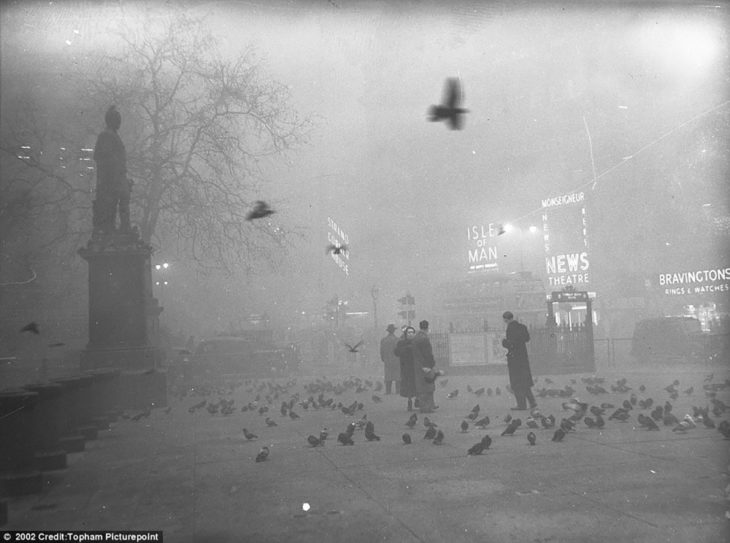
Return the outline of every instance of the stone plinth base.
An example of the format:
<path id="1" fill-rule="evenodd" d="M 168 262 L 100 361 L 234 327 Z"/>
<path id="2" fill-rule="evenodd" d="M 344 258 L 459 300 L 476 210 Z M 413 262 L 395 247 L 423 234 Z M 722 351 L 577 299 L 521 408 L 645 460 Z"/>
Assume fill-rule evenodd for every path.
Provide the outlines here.
<path id="1" fill-rule="evenodd" d="M 162 354 L 156 347 L 146 346 L 148 347 L 135 347 L 112 349 L 102 349 L 88 348 L 81 352 L 80 361 L 82 371 L 106 368 L 111 368 L 123 370 L 136 370 L 153 368 L 160 366 Z"/>

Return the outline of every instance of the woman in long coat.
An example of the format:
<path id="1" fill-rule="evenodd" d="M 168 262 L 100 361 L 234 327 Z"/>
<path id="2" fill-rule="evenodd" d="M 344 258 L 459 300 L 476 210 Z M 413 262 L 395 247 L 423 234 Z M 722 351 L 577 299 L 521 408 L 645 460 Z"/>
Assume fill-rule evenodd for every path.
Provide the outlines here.
<path id="1" fill-rule="evenodd" d="M 400 360 L 400 395 L 408 399 L 408 411 L 413 411 L 413 398 L 417 396 L 415 381 L 415 370 L 413 361 L 412 340 L 416 333 L 413 327 L 408 326 L 405 329 L 401 338 L 397 344 L 394 353 Z"/>

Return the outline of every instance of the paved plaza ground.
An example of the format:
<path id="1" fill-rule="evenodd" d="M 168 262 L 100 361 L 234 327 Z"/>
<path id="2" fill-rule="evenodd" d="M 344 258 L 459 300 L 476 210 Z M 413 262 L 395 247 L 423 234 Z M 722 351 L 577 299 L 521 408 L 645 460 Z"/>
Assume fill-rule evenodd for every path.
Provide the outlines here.
<path id="1" fill-rule="evenodd" d="M 374 402 L 372 386 L 358 393 L 353 386 L 339 395 L 323 394 L 347 405 L 359 400 L 365 407 L 349 417 L 338 410 L 295 407 L 299 420 L 280 415 L 280 403 L 298 392 L 300 402 L 309 396 L 303 386 L 325 376 L 331 383 L 342 383 L 354 372 L 361 381 L 378 379 L 373 370 L 311 368 L 274 401 L 265 415 L 239 409 L 261 395 L 257 406 L 268 405 L 257 381 L 244 383 L 229 394 L 220 389 L 206 396 L 171 397 L 169 413 L 160 408 L 137 422 L 122 417 L 81 452 L 69 455 L 68 469 L 47 473 L 44 493 L 10 500 L 7 530 L 163 530 L 165 542 L 528 542 L 717 542 L 730 540 L 729 504 L 724 493 L 729 480 L 730 444 L 718 431 L 699 426 L 682 434 L 660 424 L 659 432 L 638 427 L 635 407 L 628 422 L 609 421 L 603 430 L 591 429 L 581 422 L 560 444 L 551 441 L 554 430 L 536 429 L 537 445 L 529 446 L 524 425 L 511 436 L 501 437 L 513 398 L 504 391 L 507 377 L 447 376 L 446 386 L 437 386 L 438 411 L 429 417 L 445 432 L 442 446 L 424 439 L 423 414 L 412 431 L 406 427 L 405 399 L 377 392 L 383 401 Z M 596 405 L 606 402 L 620 405 L 631 393 L 611 393 L 609 386 L 623 376 L 639 399 L 653 398 L 656 405 L 670 399 L 665 387 L 679 379 L 679 398 L 671 400 L 678 418 L 709 404 L 703 387 L 710 368 L 665 367 L 619 372 L 615 366 L 611 372 L 599 372 L 608 394 L 590 395 L 580 375 L 539 377 L 535 390 L 572 386 L 578 399 Z M 361 430 L 355 431 L 354 446 L 340 446 L 336 435 L 365 414 L 382 440 L 367 442 Z M 235 413 L 226 416 L 188 408 L 202 400 L 217 402 L 220 398 L 235 399 Z M 460 423 L 476 404 L 492 419 L 489 427 L 461 432 Z M 560 419 L 572 414 L 561 407 L 566 398 L 538 398 L 541 413 Z M 467 456 L 467 450 L 487 433 L 494 439 L 491 448 L 479 456 Z M 326 427 L 330 436 L 323 447 L 310 447 L 306 437 Z M 478 397 L 467 389 L 500 386 L 503 394 Z M 256 463 L 254 459 L 262 446 L 271 448 L 267 461 Z M 715 368 L 712 383 L 722 383 L 727 376 L 722 368 Z M 730 387 L 717 393 L 717 398 L 730 405 Z M 241 432 L 244 427 L 259 437 L 249 442 Z M 409 431 L 414 443 L 404 446 L 401 435 Z M 274 428 L 264 424 L 267 415 L 278 424 Z M 458 397 L 448 400 L 447 393 L 459 389 Z M 529 412 L 511 412 L 525 420 Z M 730 419 L 730 410 L 715 421 Z"/>

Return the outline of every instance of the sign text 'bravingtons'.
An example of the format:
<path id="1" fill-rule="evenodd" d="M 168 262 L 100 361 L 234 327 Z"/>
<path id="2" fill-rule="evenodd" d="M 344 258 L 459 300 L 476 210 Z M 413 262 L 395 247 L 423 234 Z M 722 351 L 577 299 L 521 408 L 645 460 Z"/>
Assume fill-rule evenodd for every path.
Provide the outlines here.
<path id="1" fill-rule="evenodd" d="M 730 267 L 726 267 L 683 272 L 659 274 L 659 284 L 663 289 L 665 295 L 679 295 L 724 292 L 730 291 L 730 286 L 727 281 L 730 281 Z"/>

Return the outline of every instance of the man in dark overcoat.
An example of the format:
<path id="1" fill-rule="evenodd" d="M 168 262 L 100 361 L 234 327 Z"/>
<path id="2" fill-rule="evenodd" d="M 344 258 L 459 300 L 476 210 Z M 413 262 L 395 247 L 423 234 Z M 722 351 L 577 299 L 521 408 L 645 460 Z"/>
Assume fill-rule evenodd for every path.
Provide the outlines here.
<path id="1" fill-rule="evenodd" d="M 538 405 L 530 388 L 534 385 L 531 373 L 526 345 L 530 338 L 528 329 L 525 325 L 516 321 L 512 312 L 508 311 L 503 314 L 503 320 L 507 324 L 506 335 L 501 344 L 507 349 L 507 361 L 510 384 L 518 405 L 512 410 L 527 410 L 526 402 L 529 401 L 531 409 Z"/>
<path id="2" fill-rule="evenodd" d="M 434 398 L 434 394 L 435 388 L 433 380 L 428 381 L 426 371 L 434 369 L 435 363 L 432 347 L 428 334 L 429 323 L 425 319 L 419 323 L 419 331 L 415 336 L 412 343 L 413 359 L 415 370 L 415 384 L 419 402 L 419 406 L 422 413 L 431 413 L 439 407 L 435 405 Z"/>
<path id="3" fill-rule="evenodd" d="M 381 339 L 380 346 L 380 356 L 384 366 L 384 378 L 386 394 L 391 394 L 392 387 L 392 383 L 395 382 L 395 393 L 399 395 L 400 389 L 401 374 L 400 367 L 400 360 L 394 352 L 398 342 L 398 338 L 394 334 L 396 328 L 394 324 L 389 324 L 386 329 L 387 335 Z"/>

